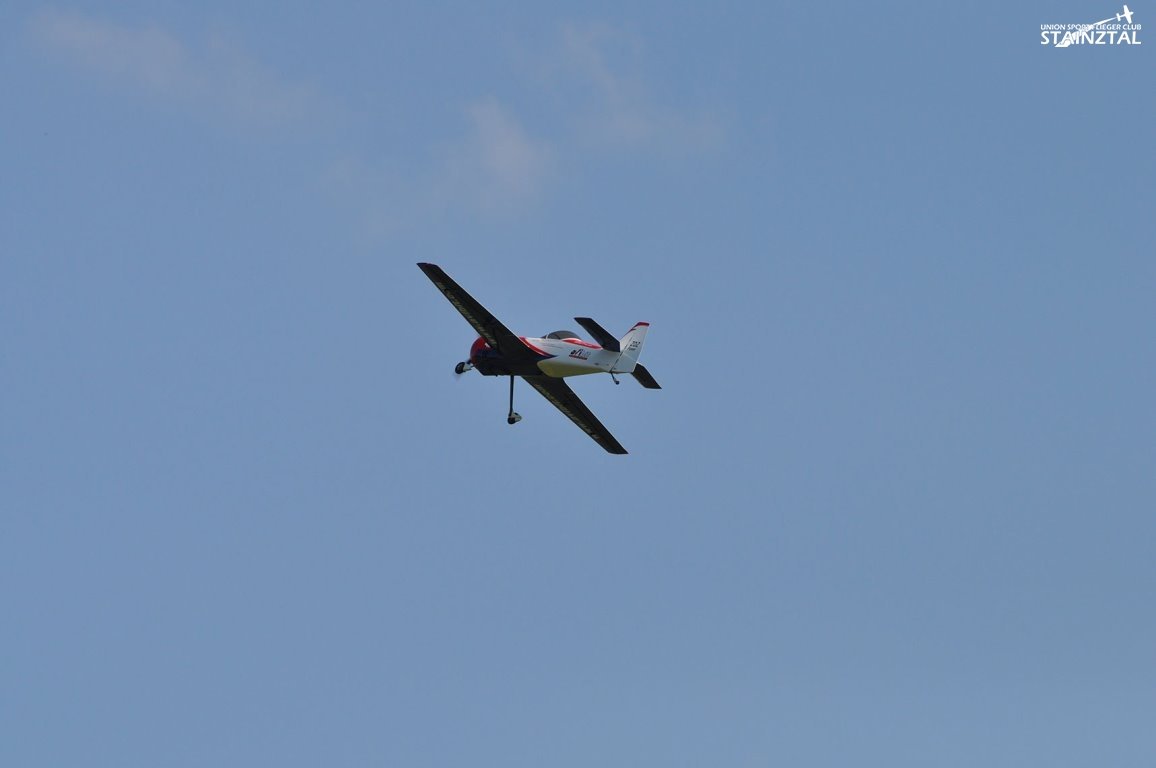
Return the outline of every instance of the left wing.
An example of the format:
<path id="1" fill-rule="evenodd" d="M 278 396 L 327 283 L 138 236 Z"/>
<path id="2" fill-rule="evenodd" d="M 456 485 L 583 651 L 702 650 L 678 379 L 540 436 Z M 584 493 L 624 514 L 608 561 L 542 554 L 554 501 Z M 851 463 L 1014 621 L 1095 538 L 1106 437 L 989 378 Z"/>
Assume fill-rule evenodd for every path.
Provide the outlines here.
<path id="1" fill-rule="evenodd" d="M 483 339 L 495 350 L 511 360 L 537 360 L 541 357 L 532 353 L 525 344 L 449 276 L 438 265 L 418 262 L 418 266 Z"/>
<path id="2" fill-rule="evenodd" d="M 601 423 L 563 380 L 544 376 L 525 376 L 524 379 L 565 415 L 607 451 L 612 454 L 627 454 L 626 450 Z"/>

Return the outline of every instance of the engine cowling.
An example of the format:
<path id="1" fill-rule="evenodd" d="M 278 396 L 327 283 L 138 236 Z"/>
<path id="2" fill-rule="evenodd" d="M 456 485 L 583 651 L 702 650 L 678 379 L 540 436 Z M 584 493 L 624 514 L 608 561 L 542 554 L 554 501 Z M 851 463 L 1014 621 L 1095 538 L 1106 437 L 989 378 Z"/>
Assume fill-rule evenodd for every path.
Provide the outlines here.
<path id="1" fill-rule="evenodd" d="M 476 363 L 477 358 L 491 349 L 483 337 L 478 337 L 472 345 L 470 350 L 469 361 L 472 363 Z"/>

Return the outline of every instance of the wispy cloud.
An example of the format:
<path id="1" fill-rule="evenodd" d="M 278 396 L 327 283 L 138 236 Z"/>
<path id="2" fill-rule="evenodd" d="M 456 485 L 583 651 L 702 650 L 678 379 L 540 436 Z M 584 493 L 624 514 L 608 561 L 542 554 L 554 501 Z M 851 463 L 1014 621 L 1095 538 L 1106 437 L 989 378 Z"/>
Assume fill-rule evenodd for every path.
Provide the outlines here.
<path id="1" fill-rule="evenodd" d="M 442 217 L 446 212 L 461 211 L 511 217 L 532 209 L 546 194 L 556 166 L 555 146 L 532 135 L 513 113 L 492 98 L 466 106 L 461 113 L 462 123 L 459 138 L 435 147 L 425 147 L 417 158 L 376 158 L 371 154 L 351 152 L 332 164 L 329 175 L 330 189 L 342 199 L 355 199 L 365 212 L 366 235 L 375 238 L 386 236 L 412 222 Z"/>
<path id="2" fill-rule="evenodd" d="M 315 93 L 309 87 L 287 83 L 262 67 L 237 46 L 217 37 L 198 45 L 185 42 L 157 25 L 124 25 L 72 11 L 44 11 L 32 17 L 28 26 L 30 37 L 44 49 L 96 74 L 127 84 L 159 97 L 181 102 L 196 108 L 213 110 L 235 119 L 268 123 L 280 123 L 303 119 L 315 108 Z"/>
<path id="3" fill-rule="evenodd" d="M 694 112 L 666 107 L 656 100 L 642 72 L 640 44 L 630 36 L 605 24 L 567 24 L 562 29 L 562 44 L 556 54 L 556 69 L 563 73 L 555 87 L 574 96 L 571 117 L 582 140 L 605 144 L 688 150 L 704 149 L 723 140 L 723 127 L 718 119 L 704 112 Z"/>
<path id="4" fill-rule="evenodd" d="M 534 210 L 568 174 L 617 151 L 693 154 L 715 146 L 724 134 L 718 121 L 682 106 L 670 108 L 658 96 L 642 43 L 610 25 L 568 23 L 549 38 L 550 48 L 521 77 L 507 81 L 500 96 L 479 96 L 461 104 L 457 128 L 433 130 L 414 124 L 401 133 L 412 138 L 403 147 L 334 141 L 316 147 L 329 173 L 324 182 L 339 203 L 364 220 L 365 233 L 376 240 L 404 228 L 459 213 L 514 217 Z M 337 113 L 349 119 L 353 112 L 325 102 L 317 89 L 291 81 L 253 58 L 235 41 L 218 36 L 178 34 L 154 23 L 120 22 L 82 12 L 49 10 L 32 15 L 26 27 L 27 37 L 52 58 L 155 99 L 175 104 L 203 118 L 284 130 Z M 423 136 L 457 136 L 433 143 Z"/>
<path id="5" fill-rule="evenodd" d="M 645 74 L 643 45 L 609 25 L 569 25 L 561 26 L 550 50 L 524 76 L 522 93 L 512 89 L 503 99 L 491 97 L 463 105 L 457 138 L 434 146 L 414 146 L 390 157 L 378 152 L 351 152 L 332 166 L 331 183 L 336 195 L 362 201 L 370 237 L 383 237 L 415 220 L 426 221 L 459 211 L 503 216 L 522 215 L 548 198 L 558 182 L 588 163 L 621 151 L 687 156 L 713 150 L 726 139 L 722 121 L 706 112 L 665 107 Z M 537 131 L 526 117 L 530 113 L 537 118 Z"/>
<path id="6" fill-rule="evenodd" d="M 508 210 L 511 206 L 532 201 L 551 171 L 554 150 L 545 140 L 532 138 L 514 115 L 495 100 L 491 99 L 468 106 L 469 133 L 462 143 L 448 152 L 440 183 L 463 189 L 484 208 L 495 210 Z"/>

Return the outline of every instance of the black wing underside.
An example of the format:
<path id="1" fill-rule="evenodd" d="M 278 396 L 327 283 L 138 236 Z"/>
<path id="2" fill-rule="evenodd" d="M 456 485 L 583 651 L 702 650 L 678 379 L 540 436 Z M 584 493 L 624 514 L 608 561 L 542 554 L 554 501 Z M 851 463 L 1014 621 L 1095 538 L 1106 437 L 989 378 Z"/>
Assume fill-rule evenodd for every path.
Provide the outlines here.
<path id="1" fill-rule="evenodd" d="M 418 263 L 418 266 L 491 348 L 513 361 L 535 360 L 539 358 L 517 337 L 439 267 L 428 263 Z"/>
<path id="2" fill-rule="evenodd" d="M 532 386 L 552 404 L 607 451 L 612 454 L 627 454 L 626 450 L 601 423 L 563 380 L 541 376 L 523 377 Z"/>

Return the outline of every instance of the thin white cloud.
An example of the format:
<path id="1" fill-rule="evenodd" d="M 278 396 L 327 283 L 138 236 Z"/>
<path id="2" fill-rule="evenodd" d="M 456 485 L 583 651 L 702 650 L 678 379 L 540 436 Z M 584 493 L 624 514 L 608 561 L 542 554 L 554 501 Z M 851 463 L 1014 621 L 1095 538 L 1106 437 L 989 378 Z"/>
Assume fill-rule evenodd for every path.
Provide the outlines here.
<path id="1" fill-rule="evenodd" d="M 133 86 L 151 94 L 247 121 L 278 123 L 301 120 L 315 109 L 315 93 L 308 87 L 286 83 L 261 66 L 236 46 L 217 37 L 199 45 L 190 45 L 157 25 L 125 25 L 70 11 L 44 11 L 32 17 L 28 26 L 30 37 L 44 49 L 96 74 Z"/>
<path id="2" fill-rule="evenodd" d="M 532 208 L 546 193 L 555 167 L 555 149 L 546 141 L 533 137 L 511 112 L 491 98 L 470 105 L 462 111 L 463 125 L 459 138 L 444 145 L 425 148 L 414 157 L 397 156 L 388 160 L 352 152 L 331 165 L 328 181 L 335 196 L 352 200 L 364 211 L 365 234 L 372 238 L 381 238 L 416 221 L 427 221 L 453 211 L 504 216 L 515 215 Z"/>
<path id="3" fill-rule="evenodd" d="M 376 151 L 352 151 L 331 166 L 330 181 L 334 194 L 363 210 L 366 234 L 376 240 L 420 221 L 443 218 L 447 214 L 521 215 L 548 197 L 565 170 L 579 169 L 587 162 L 624 150 L 690 155 L 713 150 L 725 139 L 721 122 L 708 113 L 665 108 L 654 98 L 644 73 L 642 47 L 630 37 L 604 25 L 566 25 L 554 39 L 555 44 L 526 79 L 529 90 L 518 102 L 534 105 L 541 124 L 551 127 L 548 132 L 532 131 L 520 111 L 511 107 L 509 101 L 489 98 L 466 105 L 457 138 L 440 145 L 412 146 L 391 155 Z"/>
<path id="4" fill-rule="evenodd" d="M 540 190 L 542 183 L 549 174 L 552 162 L 552 151 L 546 142 L 531 138 L 518 120 L 494 100 L 488 100 L 470 106 L 467 110 L 472 130 L 460 152 L 451 153 L 451 157 L 461 157 L 462 166 L 451 172 L 450 177 L 455 178 L 464 173 L 467 182 L 483 207 L 503 209 L 531 200 Z"/>
<path id="5" fill-rule="evenodd" d="M 480 99 L 463 105 L 457 138 L 436 145 L 420 139 L 404 147 L 346 146 L 333 154 L 325 184 L 340 203 L 364 220 L 367 234 L 375 240 L 419 222 L 441 219 L 448 214 L 521 215 L 549 196 L 563 169 L 579 169 L 588 161 L 622 149 L 696 154 L 714 146 L 723 134 L 716 119 L 686 110 L 663 107 L 646 75 L 644 48 L 637 40 L 609 26 L 569 24 L 559 29 L 550 52 L 522 84 L 527 92 Z M 27 37 L 49 56 L 104 79 L 179 106 L 203 118 L 285 129 L 344 113 L 338 105 L 323 104 L 316 89 L 287 81 L 248 55 L 237 43 L 218 37 L 191 39 L 154 24 L 118 22 L 82 12 L 49 10 L 32 15 L 26 27 Z M 532 129 L 527 112 L 511 107 L 511 103 L 534 105 L 538 126 L 550 126 L 547 132 Z M 545 83 L 535 75 L 543 71 L 550 73 Z M 421 131 L 421 136 L 445 132 Z"/>
<path id="6" fill-rule="evenodd" d="M 641 87 L 638 77 L 625 74 L 626 61 L 613 65 L 609 61 L 611 49 L 618 49 L 620 59 L 634 59 L 639 57 L 638 44 L 606 24 L 584 24 L 569 23 L 562 26 L 561 56 L 564 63 L 575 73 L 589 82 L 602 97 L 611 102 L 622 103 L 638 98 Z"/>
<path id="7" fill-rule="evenodd" d="M 612 145 L 633 146 L 686 150 L 705 149 L 721 141 L 724 132 L 719 120 L 710 115 L 665 107 L 655 101 L 640 70 L 641 46 L 629 36 L 605 24 L 566 24 L 562 30 L 562 44 L 559 50 L 556 68 L 566 74 L 558 88 L 576 97 L 571 117 L 583 141 Z"/>

